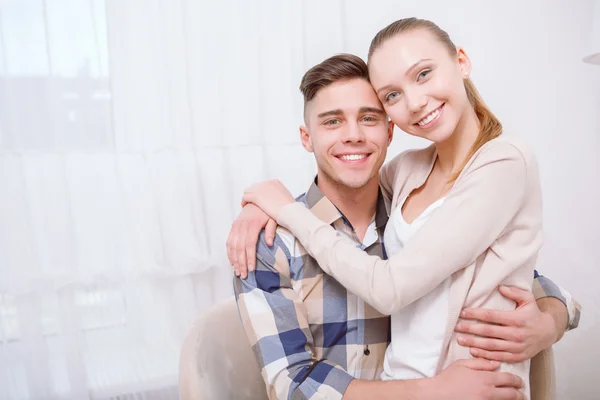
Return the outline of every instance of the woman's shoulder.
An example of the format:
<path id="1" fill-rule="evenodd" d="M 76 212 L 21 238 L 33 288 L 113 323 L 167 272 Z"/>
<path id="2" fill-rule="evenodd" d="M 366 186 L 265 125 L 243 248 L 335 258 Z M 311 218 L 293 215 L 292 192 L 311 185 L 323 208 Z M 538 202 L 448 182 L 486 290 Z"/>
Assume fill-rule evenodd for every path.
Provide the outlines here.
<path id="1" fill-rule="evenodd" d="M 419 175 L 419 173 L 428 173 L 429 168 L 435 159 L 435 145 L 430 146 L 422 149 L 412 149 L 404 151 L 397 155 L 391 160 L 383 166 L 380 172 L 380 176 L 383 186 L 394 187 L 412 177 Z"/>
<path id="2" fill-rule="evenodd" d="M 397 155 L 391 160 L 389 161 L 388 165 L 393 165 L 397 167 L 403 165 L 407 167 L 412 166 L 425 166 L 430 164 L 434 160 L 435 154 L 435 146 L 433 144 L 427 147 L 419 149 L 410 149 L 402 152 Z"/>
<path id="3" fill-rule="evenodd" d="M 483 162 L 497 161 L 511 159 L 521 161 L 525 165 L 533 165 L 537 164 L 534 153 L 530 145 L 525 140 L 507 135 L 503 135 L 491 140 L 484 144 L 474 155 L 472 160 L 474 165 Z"/>
<path id="4" fill-rule="evenodd" d="M 508 176 L 515 182 L 522 180 L 525 182 L 534 182 L 539 181 L 539 169 L 538 164 L 530 145 L 525 141 L 520 138 L 503 135 L 486 143 L 479 148 L 467 163 L 456 181 L 464 182 L 469 177 L 469 181 L 478 177 L 477 179 L 500 180 L 504 179 Z"/>

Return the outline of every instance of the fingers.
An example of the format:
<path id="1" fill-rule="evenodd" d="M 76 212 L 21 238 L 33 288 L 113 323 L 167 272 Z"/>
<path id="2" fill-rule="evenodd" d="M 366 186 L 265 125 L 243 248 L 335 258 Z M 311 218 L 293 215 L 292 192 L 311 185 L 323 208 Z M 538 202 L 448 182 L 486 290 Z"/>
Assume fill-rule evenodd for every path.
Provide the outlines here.
<path id="1" fill-rule="evenodd" d="M 474 370 L 485 371 L 495 371 L 501 365 L 497 362 L 488 360 L 479 358 L 480 359 L 465 359 L 456 361 L 454 364 L 466 367 Z"/>
<path id="2" fill-rule="evenodd" d="M 239 277 L 239 273 L 235 268 L 235 266 L 237 258 L 234 249 L 233 224 L 228 237 L 228 238 L 226 242 L 226 246 L 227 256 L 230 263 L 230 264 L 234 270 L 235 275 Z"/>
<path id="3" fill-rule="evenodd" d="M 501 387 L 512 388 L 520 389 L 524 387 L 524 383 L 522 379 L 516 375 L 506 372 L 499 372 L 494 374 L 492 381 L 493 385 L 497 387 Z"/>
<path id="4" fill-rule="evenodd" d="M 517 342 L 521 342 L 521 338 L 517 328 L 480 323 L 465 321 L 461 321 L 455 326 L 455 331 L 457 332 L 470 334 L 488 338 L 493 338 Z"/>
<path id="5" fill-rule="evenodd" d="M 236 270 L 239 274 L 242 279 L 246 279 L 247 275 L 246 245 L 245 240 L 245 233 L 247 230 L 247 223 L 244 221 L 240 221 L 239 225 L 239 229 L 236 235 L 235 242 L 235 248 L 234 252 L 236 255 L 236 261 L 234 265 Z"/>
<path id="6" fill-rule="evenodd" d="M 518 352 L 521 348 L 514 342 L 504 340 L 487 338 L 472 336 L 468 336 L 460 335 L 457 340 L 460 345 L 465 347 L 469 347 L 492 351 Z"/>
<path id="7" fill-rule="evenodd" d="M 260 220 L 255 223 L 252 223 L 247 226 L 247 230 L 244 232 L 245 238 L 245 251 L 247 263 L 247 270 L 251 272 L 255 270 L 256 260 L 256 249 L 257 245 L 263 225 Z"/>
<path id="8" fill-rule="evenodd" d="M 252 273 L 255 269 L 256 261 L 256 243 L 253 245 L 251 240 L 249 239 L 253 236 L 249 235 L 246 240 L 246 245 L 245 249 L 247 262 L 247 271 Z"/>
<path id="9" fill-rule="evenodd" d="M 460 316 L 464 319 L 475 320 L 501 325 L 522 327 L 524 323 L 515 313 L 515 311 L 508 311 L 474 308 L 467 308 L 462 311 Z"/>
<path id="10" fill-rule="evenodd" d="M 252 203 L 253 203 L 253 197 L 252 193 L 248 192 L 245 192 L 242 197 L 241 203 L 240 203 L 242 208 L 246 206 L 247 204 Z"/>
<path id="11" fill-rule="evenodd" d="M 229 236 L 227 240 L 227 254 L 231 264 L 234 268 L 236 275 L 243 279 L 246 279 L 249 271 L 254 271 L 256 267 L 256 250 L 261 231 L 269 221 L 268 216 L 259 208 L 252 204 L 245 207 L 232 225 Z M 274 220 L 269 228 L 272 235 L 271 244 L 274 240 L 276 224 Z"/>
<path id="12" fill-rule="evenodd" d="M 526 353 L 522 352 L 518 352 L 514 353 L 502 351 L 491 351 L 485 350 L 478 348 L 471 348 L 470 353 L 475 357 L 479 357 L 495 361 L 512 363 L 521 362 L 531 358 Z"/>
<path id="13" fill-rule="evenodd" d="M 267 223 L 265 230 L 265 236 L 266 242 L 268 246 L 273 246 L 274 242 L 275 234 L 276 234 L 277 222 L 273 219 L 270 218 Z"/>
<path id="14" fill-rule="evenodd" d="M 493 394 L 492 399 L 497 400 L 525 400 L 524 394 L 518 390 L 513 388 L 495 388 Z"/>
<path id="15" fill-rule="evenodd" d="M 500 286 L 499 289 L 500 293 L 505 297 L 516 302 L 519 305 L 529 302 L 535 302 L 535 298 L 532 292 L 515 287 L 511 286 L 512 287 L 504 286 Z"/>

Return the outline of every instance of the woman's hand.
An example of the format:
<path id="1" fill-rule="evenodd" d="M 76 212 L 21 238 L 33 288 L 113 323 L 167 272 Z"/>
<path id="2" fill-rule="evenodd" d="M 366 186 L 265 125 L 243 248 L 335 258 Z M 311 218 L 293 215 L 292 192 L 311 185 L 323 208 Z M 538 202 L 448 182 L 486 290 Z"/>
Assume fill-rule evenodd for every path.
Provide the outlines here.
<path id="1" fill-rule="evenodd" d="M 249 203 L 255 204 L 271 217 L 276 221 L 283 207 L 296 201 L 293 196 L 281 182 L 277 180 L 271 180 L 252 185 L 247 189 L 245 190 L 242 201 L 242 207 Z"/>
<path id="2" fill-rule="evenodd" d="M 276 222 L 258 207 L 253 204 L 247 204 L 243 208 L 240 214 L 233 223 L 226 243 L 227 251 L 227 255 L 231 264 L 235 271 L 236 276 L 246 279 L 248 271 L 254 271 L 256 263 L 256 248 L 261 230 L 265 227 L 265 241 L 268 246 L 272 246 L 275 236 L 276 226 Z"/>

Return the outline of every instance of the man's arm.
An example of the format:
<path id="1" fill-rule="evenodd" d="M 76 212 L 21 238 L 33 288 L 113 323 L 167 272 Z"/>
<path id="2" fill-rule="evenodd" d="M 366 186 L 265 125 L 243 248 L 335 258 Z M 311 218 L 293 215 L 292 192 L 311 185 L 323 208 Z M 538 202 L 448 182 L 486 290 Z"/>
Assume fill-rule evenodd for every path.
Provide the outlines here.
<path id="1" fill-rule="evenodd" d="M 467 399 L 474 400 L 493 399 L 516 400 L 525 400 L 524 394 L 519 390 L 523 387 L 523 382 L 518 376 L 503 372 L 493 372 L 501 364 L 481 359 L 473 359 L 469 360 L 459 360 L 437 375 L 431 378 L 410 380 L 376 381 L 352 380 L 342 400 L 362 400 L 366 398 L 382 400 L 462 400 Z"/>
<path id="2" fill-rule="evenodd" d="M 539 306 L 542 311 L 549 312 L 554 318 L 560 332 L 560 334 L 557 340 L 561 338 L 564 332 L 577 328 L 579 324 L 582 308 L 580 304 L 573 298 L 571 294 L 548 278 L 539 274 L 536 269 L 534 273 L 533 293 Z M 565 305 L 560 307 L 554 299 Z M 541 301 L 545 299 L 550 301 Z"/>
<path id="3" fill-rule="evenodd" d="M 353 378 L 339 366 L 327 360 L 320 360 L 315 357 L 313 338 L 309 327 L 307 309 L 302 300 L 293 289 L 293 279 L 290 275 L 289 258 L 290 251 L 280 237 L 276 236 L 273 247 L 268 247 L 265 242 L 264 233 L 261 234 L 257 248 L 255 270 L 249 273 L 247 279 L 234 278 L 234 289 L 241 318 L 248 338 L 253 348 L 265 380 L 268 395 L 270 400 L 295 398 L 312 399 L 341 399 Z"/>
<path id="4" fill-rule="evenodd" d="M 546 277 L 539 275 L 536 270 L 532 293 L 516 288 L 501 287 L 500 291 L 506 297 L 516 302 L 517 306 L 514 311 L 506 311 L 479 309 L 465 309 L 461 315 L 464 320 L 457 324 L 456 331 L 477 336 L 459 336 L 458 340 L 461 345 L 471 347 L 471 354 L 476 357 L 483 357 L 488 359 L 509 362 L 518 362 L 532 358 L 541 351 L 550 347 L 562 337 L 565 331 L 576 328 L 579 322 L 581 311 L 581 305 L 565 290 Z"/>

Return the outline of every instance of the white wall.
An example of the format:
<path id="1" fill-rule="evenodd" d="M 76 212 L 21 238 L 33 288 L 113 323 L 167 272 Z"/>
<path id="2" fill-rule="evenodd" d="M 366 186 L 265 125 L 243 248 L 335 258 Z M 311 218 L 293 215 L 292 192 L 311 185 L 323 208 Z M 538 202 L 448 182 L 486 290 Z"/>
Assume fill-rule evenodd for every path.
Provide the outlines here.
<path id="1" fill-rule="evenodd" d="M 600 279 L 600 255 L 595 250 L 599 240 L 600 214 L 597 209 L 600 204 L 600 67 L 580 62 L 590 34 L 592 1 L 541 0 L 492 2 L 471 0 L 448 1 L 375 1 L 366 6 L 363 0 L 323 3 L 309 0 L 305 17 L 307 64 L 313 64 L 335 52 L 353 52 L 364 57 L 374 34 L 389 22 L 402 17 L 415 16 L 431 19 L 449 32 L 456 44 L 465 47 L 473 62 L 473 79 L 493 110 L 502 120 L 508 133 L 522 137 L 532 144 L 539 160 L 543 180 L 546 241 L 538 263 L 538 270 L 570 290 L 584 307 L 581 323 L 577 330 L 566 335 L 556 347 L 558 365 L 559 399 L 597 399 L 600 388 L 597 377 L 600 372 L 600 313 L 596 307 L 600 300 L 597 284 Z M 408 147 L 421 146 L 425 143 L 398 131 L 390 150 L 390 157 Z M 312 15 L 318 8 L 321 15 Z"/>

